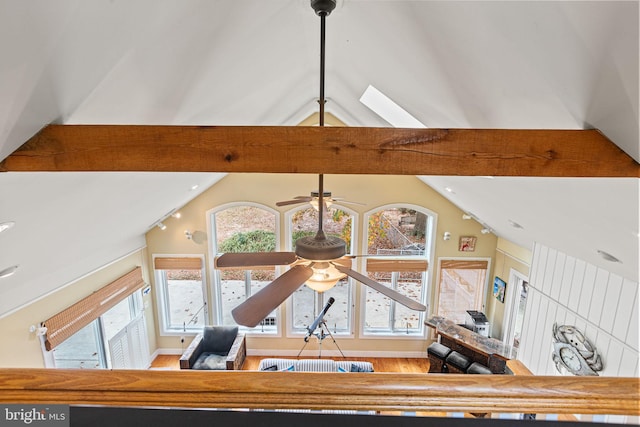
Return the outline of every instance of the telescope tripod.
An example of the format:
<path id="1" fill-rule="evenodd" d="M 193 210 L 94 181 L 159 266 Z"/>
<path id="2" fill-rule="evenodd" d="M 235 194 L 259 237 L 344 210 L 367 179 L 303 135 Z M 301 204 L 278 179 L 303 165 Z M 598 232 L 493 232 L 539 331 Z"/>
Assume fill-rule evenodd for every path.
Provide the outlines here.
<path id="1" fill-rule="evenodd" d="M 338 345 L 334 337 L 323 319 L 319 327 L 319 332 L 313 333 L 313 335 L 318 339 L 319 353 L 318 358 L 320 359 L 322 355 L 322 343 L 324 339 L 328 336 L 330 337 L 343 358 L 345 357 L 342 351 Z M 305 343 L 298 353 L 297 357 L 299 358 L 309 341 L 308 338 L 310 337 L 305 337 Z"/>

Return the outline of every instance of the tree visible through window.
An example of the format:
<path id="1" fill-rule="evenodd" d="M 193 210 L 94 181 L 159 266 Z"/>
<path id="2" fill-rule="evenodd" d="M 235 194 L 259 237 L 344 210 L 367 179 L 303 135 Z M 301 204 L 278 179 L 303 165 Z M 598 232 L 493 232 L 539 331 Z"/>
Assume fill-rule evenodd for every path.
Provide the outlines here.
<path id="1" fill-rule="evenodd" d="M 214 245 L 214 253 L 249 252 L 270 252 L 276 250 L 276 214 L 266 209 L 252 205 L 236 205 L 215 211 L 212 215 L 212 222 L 215 233 Z M 215 278 L 218 291 L 218 323 L 225 325 L 236 325 L 230 312 L 236 307 L 275 279 L 275 268 L 262 270 L 215 270 Z M 277 318 L 275 310 L 262 323 L 256 327 L 256 331 L 275 332 L 277 324 Z"/>
<path id="2" fill-rule="evenodd" d="M 368 215 L 367 242 L 367 255 L 366 270 L 370 278 L 403 294 L 419 302 L 424 301 L 427 284 L 427 262 L 434 217 L 418 210 L 400 207 L 394 207 L 377 211 Z M 412 310 L 365 286 L 365 333 L 373 333 L 412 334 L 421 333 L 423 329 L 423 313 Z M 380 261 L 391 259 L 399 262 L 389 264 Z M 401 263 L 411 260 L 416 262 L 408 264 Z"/>
<path id="3" fill-rule="evenodd" d="M 352 322 L 352 288 L 351 281 L 347 278 L 342 278 L 333 288 L 321 293 L 316 292 L 305 285 L 301 286 L 293 295 L 292 304 L 293 330 L 301 332 L 312 323 L 330 298 L 332 297 L 336 300 L 324 318 L 327 326 L 332 333 L 350 333 Z M 346 242 L 346 252 L 351 253 L 353 226 L 353 215 L 334 205 L 329 208 L 328 215 L 324 216 L 323 230 L 327 235 L 340 238 Z M 303 207 L 292 214 L 290 218 L 291 246 L 295 251 L 295 241 L 302 237 L 315 235 L 318 227 L 318 211 L 311 207 Z"/>

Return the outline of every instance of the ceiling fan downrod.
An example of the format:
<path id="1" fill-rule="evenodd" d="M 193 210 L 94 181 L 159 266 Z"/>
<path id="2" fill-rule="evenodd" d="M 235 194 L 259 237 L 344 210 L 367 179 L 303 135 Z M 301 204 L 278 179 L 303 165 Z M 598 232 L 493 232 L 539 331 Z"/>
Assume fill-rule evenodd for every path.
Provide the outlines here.
<path id="1" fill-rule="evenodd" d="M 325 43 L 326 35 L 326 18 L 336 7 L 336 0 L 311 0 L 311 5 L 315 12 L 321 18 L 320 33 L 320 95 L 318 100 L 320 109 L 319 114 L 319 126 L 324 126 L 324 109 L 326 101 L 325 98 L 325 72 L 326 42 Z"/>
<path id="2" fill-rule="evenodd" d="M 319 105 L 319 126 L 323 127 L 325 123 L 325 82 L 326 34 L 326 17 L 336 8 L 336 0 L 311 0 L 311 6 L 317 15 L 321 18 L 320 35 L 320 66 Z M 321 173 L 319 176 L 318 204 L 319 210 L 319 219 L 318 236 L 322 238 L 323 232 L 323 212 L 324 204 L 323 176 Z"/>
<path id="3" fill-rule="evenodd" d="M 323 174 L 319 174 L 318 205 L 319 219 L 318 229 L 315 237 L 303 237 L 297 240 L 295 252 L 301 258 L 318 261 L 323 261 L 337 259 L 345 255 L 346 251 L 346 243 L 341 239 L 330 236 L 326 236 L 323 230 L 323 214 L 326 210 L 324 199 Z M 336 0 L 311 0 L 311 5 L 317 14 L 321 19 L 320 44 L 320 69 L 319 126 L 324 127 L 324 110 L 325 100 L 324 91 L 325 69 L 325 30 L 326 26 L 325 19 L 336 6 Z"/>

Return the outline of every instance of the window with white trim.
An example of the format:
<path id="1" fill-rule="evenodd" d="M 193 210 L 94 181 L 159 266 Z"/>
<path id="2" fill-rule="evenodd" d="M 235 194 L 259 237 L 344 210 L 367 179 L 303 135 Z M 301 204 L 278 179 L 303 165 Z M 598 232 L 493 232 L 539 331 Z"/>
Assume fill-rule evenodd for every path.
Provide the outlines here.
<path id="1" fill-rule="evenodd" d="M 459 324 L 464 324 L 466 320 L 467 310 L 482 311 L 485 300 L 485 296 L 488 277 L 489 259 L 470 259 L 439 259 L 439 281 L 436 314 Z"/>
<path id="2" fill-rule="evenodd" d="M 133 320 L 143 318 L 141 290 L 138 290 L 116 304 L 103 314 L 75 333 L 51 350 L 52 360 L 56 368 L 69 368 L 90 369 L 113 368 L 108 349 L 108 343 L 115 335 L 122 333 Z M 138 358 L 142 363 L 135 368 L 146 369 L 149 357 L 146 330 L 142 330 L 136 342 L 136 349 L 142 348 L 146 351 Z"/>
<path id="3" fill-rule="evenodd" d="M 104 342 L 100 325 L 99 317 L 93 321 L 57 346 L 51 351 L 55 368 L 96 369 L 107 368 Z"/>
<path id="4" fill-rule="evenodd" d="M 208 317 L 205 280 L 204 260 L 202 256 L 194 255 L 174 256 L 154 255 L 154 267 L 158 292 L 159 313 L 162 334 L 182 334 L 186 332 L 200 332 L 208 321 Z"/>
<path id="5" fill-rule="evenodd" d="M 214 254 L 238 252 L 271 252 L 277 249 L 278 241 L 277 230 L 278 212 L 267 207 L 251 203 L 220 206 L 210 212 L 210 216 L 212 235 L 212 249 Z M 217 324 L 226 325 L 237 325 L 231 314 L 233 309 L 277 278 L 275 268 L 250 270 L 236 269 L 213 270 L 216 301 Z M 278 310 L 274 310 L 258 325 L 250 330 L 255 333 L 276 334 L 278 325 Z"/>
<path id="6" fill-rule="evenodd" d="M 352 334 L 353 316 L 353 287 L 351 278 L 345 277 L 329 290 L 322 292 L 316 292 L 304 284 L 293 294 L 290 302 L 291 320 L 291 328 L 294 333 L 304 333 L 332 296 L 335 301 L 324 317 L 326 325 L 332 334 Z M 323 230 L 327 236 L 339 237 L 346 242 L 346 254 L 352 253 L 355 214 L 346 209 L 335 205 L 329 206 L 328 213 L 324 219 Z M 289 248 L 295 251 L 295 241 L 302 237 L 315 235 L 318 227 L 318 210 L 308 205 L 304 205 L 300 208 L 287 213 L 288 222 Z"/>
<path id="7" fill-rule="evenodd" d="M 362 263 L 368 277 L 403 294 L 418 302 L 425 303 L 428 286 L 428 264 L 431 257 L 432 238 L 435 222 L 435 215 L 428 211 L 414 206 L 394 206 L 382 208 L 367 215 L 367 259 Z M 422 335 L 424 331 L 424 313 L 412 310 L 370 288 L 363 286 L 363 335 Z"/>

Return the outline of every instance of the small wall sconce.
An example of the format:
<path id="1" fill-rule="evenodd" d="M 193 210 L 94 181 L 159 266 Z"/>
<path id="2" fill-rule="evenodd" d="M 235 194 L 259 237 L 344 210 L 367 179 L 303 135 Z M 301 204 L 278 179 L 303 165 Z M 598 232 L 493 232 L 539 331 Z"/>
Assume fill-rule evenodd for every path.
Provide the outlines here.
<path id="1" fill-rule="evenodd" d="M 444 232 L 443 236 L 443 240 L 447 241 L 451 239 L 451 233 L 447 231 L 445 232 Z"/>
<path id="2" fill-rule="evenodd" d="M 188 240 L 192 240 L 193 236 L 191 232 L 189 230 L 185 230 L 184 233 L 187 239 Z"/>
<path id="3" fill-rule="evenodd" d="M 488 228 L 483 228 L 481 231 L 482 234 L 487 234 L 491 233 L 491 230 Z"/>

